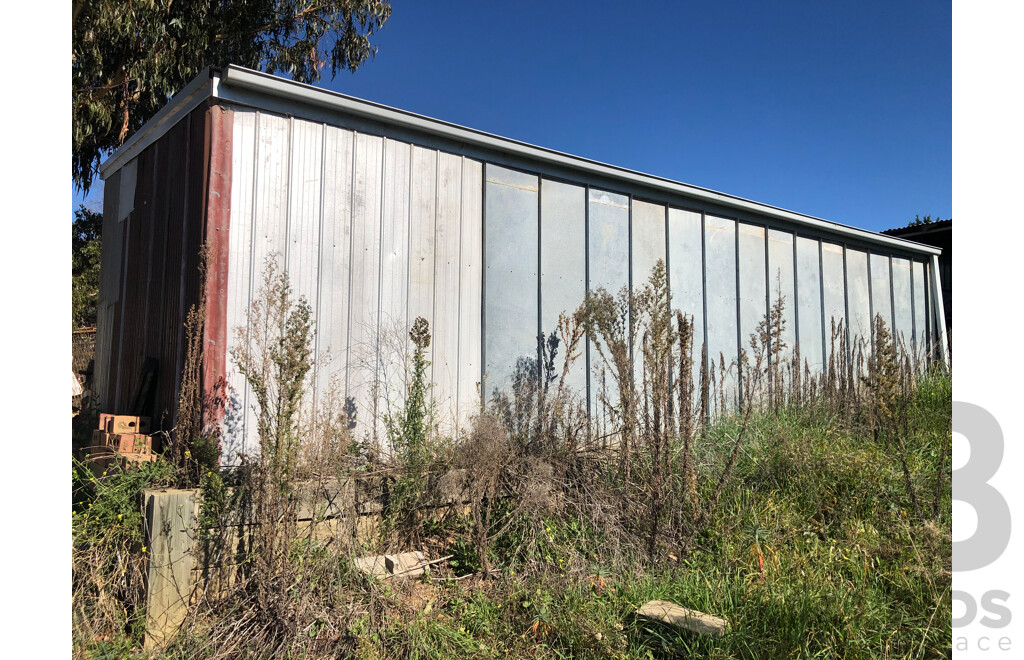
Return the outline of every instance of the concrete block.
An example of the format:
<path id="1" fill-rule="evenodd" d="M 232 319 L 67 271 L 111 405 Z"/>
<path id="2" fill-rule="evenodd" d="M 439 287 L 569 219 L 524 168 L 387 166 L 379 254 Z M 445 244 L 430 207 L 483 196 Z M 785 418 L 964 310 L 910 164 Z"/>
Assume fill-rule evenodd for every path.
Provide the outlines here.
<path id="1" fill-rule="evenodd" d="M 669 601 L 655 600 L 645 604 L 636 612 L 639 616 L 654 620 L 695 633 L 718 637 L 723 636 L 729 627 L 726 620 L 697 611 L 684 608 Z"/>
<path id="2" fill-rule="evenodd" d="M 373 577 L 382 578 L 387 576 L 389 572 L 385 556 L 380 555 L 376 556 L 369 556 L 356 558 L 353 563 L 357 569 Z"/>
<path id="3" fill-rule="evenodd" d="M 427 560 L 423 552 L 416 551 L 385 556 L 388 570 L 393 574 L 400 574 L 404 577 L 413 577 L 421 575 L 425 572 L 425 564 Z"/>

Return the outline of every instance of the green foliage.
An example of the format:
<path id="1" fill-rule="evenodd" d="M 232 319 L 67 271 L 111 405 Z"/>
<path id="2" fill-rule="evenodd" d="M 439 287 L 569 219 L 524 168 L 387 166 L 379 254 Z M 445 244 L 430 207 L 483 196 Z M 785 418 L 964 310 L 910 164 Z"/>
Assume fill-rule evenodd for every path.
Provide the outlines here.
<path id="1" fill-rule="evenodd" d="M 915 219 L 907 224 L 907 227 L 912 227 L 930 224 L 936 222 L 943 222 L 944 220 L 937 215 L 934 219 L 929 215 L 927 215 L 922 218 L 916 214 Z"/>
<path id="2" fill-rule="evenodd" d="M 313 3 L 302 0 L 247 0 L 243 2 L 156 2 L 152 0 L 97 2 L 75 0 L 72 7 L 72 176 L 75 183 L 87 191 L 103 154 L 118 147 L 127 135 L 153 116 L 171 97 L 209 65 L 236 64 L 273 73 L 282 72 L 303 83 L 317 82 L 328 63 L 333 77 L 340 69 L 354 71 L 377 52 L 369 37 L 384 27 L 392 10 L 387 0 L 330 0 Z"/>
<path id="3" fill-rule="evenodd" d="M 428 406 L 429 384 L 427 380 L 427 370 L 430 364 L 426 357 L 426 350 L 430 347 L 431 338 L 429 324 L 423 317 L 416 317 L 409 334 L 414 348 L 412 359 L 412 370 L 405 402 L 397 427 L 391 429 L 390 438 L 394 450 L 407 462 L 419 463 L 428 440 L 428 433 L 430 429 L 430 410 Z"/>
<path id="4" fill-rule="evenodd" d="M 432 416 L 429 398 L 430 384 L 426 375 L 431 362 L 425 357 L 431 341 L 429 324 L 424 317 L 416 317 L 409 334 L 413 347 L 411 367 L 404 404 L 396 418 L 385 416 L 385 425 L 390 443 L 398 463 L 404 468 L 392 484 L 389 496 L 386 525 L 391 530 L 406 534 L 415 527 L 417 515 L 416 510 L 426 484 L 428 465 L 431 457 L 430 434 Z"/>
<path id="5" fill-rule="evenodd" d="M 944 367 L 922 373 L 878 317 L 873 327 L 874 354 L 854 368 L 830 358 L 829 374 L 779 384 L 762 356 L 780 354 L 783 320 L 781 299 L 769 312 L 740 361 L 746 406 L 706 419 L 692 383 L 679 385 L 692 371 L 692 320 L 671 308 L 664 268 L 659 263 L 647 287 L 636 293 L 630 319 L 611 295 L 587 301 L 597 314 L 589 329 L 607 348 L 609 366 L 631 351 L 626 340 L 636 336 L 640 363 L 621 363 L 641 370 L 635 399 L 629 402 L 636 440 L 623 472 L 617 451 L 582 442 L 558 392 L 545 403 L 540 377 L 533 376 L 534 412 L 512 430 L 494 414 L 479 414 L 455 443 L 437 437 L 427 376 L 430 333 L 426 320 L 417 319 L 410 334 L 413 347 L 404 406 L 384 421 L 394 454 L 369 470 L 350 461 L 314 461 L 317 438 L 330 438 L 329 446 L 346 448 L 347 435 L 322 428 L 334 413 L 294 424 L 308 368 L 312 323 L 270 263 L 263 289 L 239 340 L 260 407 L 263 453 L 229 477 L 208 469 L 202 479 L 204 556 L 243 567 L 226 597 L 209 592 L 166 657 L 738 657 L 948 658 L 951 632 L 951 377 Z M 125 655 L 138 641 L 137 610 L 110 609 L 141 587 L 139 512 L 130 510 L 144 479 L 124 475 L 124 490 L 112 488 L 101 498 L 76 497 L 76 516 L 97 507 L 98 530 L 117 530 L 80 544 L 92 552 L 76 556 L 76 650 L 93 650 L 85 621 L 118 621 L 125 633 L 111 637 L 101 652 Z M 386 483 L 378 549 L 421 549 L 440 561 L 422 579 L 374 579 L 354 570 L 350 556 L 359 553 L 359 519 L 315 520 L 300 528 L 297 512 L 302 490 L 320 491 L 353 478 L 357 512 L 365 494 Z M 732 629 L 722 638 L 699 637 L 635 617 L 639 604 L 661 598 L 727 619 Z M 566 355 L 574 355 L 585 321 L 559 325 Z M 229 540 L 236 515 L 255 522 L 246 543 Z M 267 468 L 292 464 L 297 437 L 307 441 L 297 470 Z M 86 473 L 76 488 L 90 494 L 97 488 Z M 556 373 L 534 358 L 529 373 Z M 129 575 L 110 596 L 110 575 Z M 766 376 L 774 397 L 764 396 L 758 379 Z M 199 469 L 203 456 L 185 456 Z"/>
<path id="6" fill-rule="evenodd" d="M 306 378 L 313 366 L 312 343 L 315 331 L 311 308 L 305 297 L 294 298 L 287 275 L 279 271 L 276 260 L 272 255 L 266 261 L 262 286 L 251 306 L 248 327 L 237 328 L 239 339 L 232 351 L 232 358 L 253 392 L 257 414 L 257 431 L 261 455 L 270 473 L 282 486 L 288 482 L 295 467 L 300 437 L 299 418 L 300 407 L 306 388 Z"/>
<path id="7" fill-rule="evenodd" d="M 75 212 L 75 217 L 72 224 L 72 329 L 95 326 L 96 322 L 100 277 L 102 226 L 102 214 L 92 211 L 82 205 Z"/>
<path id="8" fill-rule="evenodd" d="M 144 611 L 141 607 L 147 549 L 145 542 L 141 496 L 143 489 L 165 487 L 174 482 L 174 467 L 163 461 L 156 461 L 125 469 L 116 463 L 97 475 L 86 464 L 72 460 L 72 630 L 76 646 L 98 657 L 119 657 L 141 641 Z"/>

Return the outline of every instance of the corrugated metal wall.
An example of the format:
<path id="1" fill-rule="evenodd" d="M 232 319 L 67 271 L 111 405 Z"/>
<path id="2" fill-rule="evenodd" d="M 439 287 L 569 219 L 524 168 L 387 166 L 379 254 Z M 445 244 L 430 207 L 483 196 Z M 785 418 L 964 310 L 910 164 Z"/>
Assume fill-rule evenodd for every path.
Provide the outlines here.
<path id="1" fill-rule="evenodd" d="M 485 376 L 488 399 L 509 388 L 516 374 L 537 357 L 537 335 L 553 331 L 560 311 L 572 312 L 583 300 L 586 287 L 617 293 L 624 285 L 636 292 L 645 284 L 657 259 L 666 258 L 674 306 L 695 318 L 695 380 L 699 378 L 700 347 L 706 340 L 709 358 L 713 363 L 711 413 L 734 404 L 738 393 L 738 350 L 749 351 L 750 338 L 780 296 L 784 304 L 783 360 L 789 362 L 798 348 L 803 366 L 815 375 L 827 367 L 829 357 L 855 344 L 870 352 L 872 317 L 879 313 L 909 351 L 921 355 L 934 331 L 924 302 L 926 262 L 847 248 L 845 244 L 783 228 L 655 203 L 591 186 L 547 179 L 543 176 L 488 163 L 485 167 Z M 588 397 L 596 424 L 607 425 L 611 415 L 600 400 L 616 400 L 615 384 L 594 346 L 590 346 L 571 382 L 583 400 Z M 590 378 L 584 380 L 584 364 L 589 363 Z"/>
<path id="2" fill-rule="evenodd" d="M 466 157 L 320 123 L 239 108 L 234 114 L 232 202 L 227 307 L 230 346 L 243 345 L 248 311 L 258 292 L 267 258 L 275 254 L 297 293 L 309 300 L 316 317 L 319 364 L 315 379 L 317 397 L 332 389 L 355 404 L 358 435 L 386 439 L 381 420 L 388 406 L 400 402 L 404 388 L 403 357 L 408 353 L 407 330 L 418 315 L 430 321 L 432 336 L 430 355 L 434 397 L 443 431 L 454 432 L 456 423 L 479 409 L 482 278 L 482 163 Z M 253 398 L 244 379 L 228 361 L 229 401 L 224 439 L 224 464 L 231 464 L 240 452 L 255 449 Z"/>
<path id="3" fill-rule="evenodd" d="M 184 319 L 190 306 L 198 301 L 199 273 L 199 248 L 204 236 L 203 223 L 206 213 L 206 188 L 204 159 L 208 157 L 207 108 L 199 108 L 177 123 L 161 138 L 107 179 L 104 188 L 104 233 L 95 366 L 95 388 L 101 411 L 152 416 L 155 428 L 169 429 L 174 425 L 180 376 L 184 358 Z M 148 359 L 155 360 L 156 376 L 148 402 L 137 408 L 135 399 L 147 376 L 142 370 Z"/>
<path id="4" fill-rule="evenodd" d="M 228 109 L 213 105 L 195 110 L 105 182 L 104 248 L 96 359 L 96 390 L 107 411 L 128 412 L 148 356 L 159 360 L 159 378 L 151 414 L 171 427 L 184 359 L 184 314 L 199 297 L 198 250 L 203 240 L 222 241 L 210 281 L 204 392 L 217 395 L 219 374 L 227 381 L 223 442 L 225 466 L 255 447 L 254 398 L 229 357 L 231 348 L 248 346 L 248 318 L 268 257 L 275 254 L 295 290 L 309 301 L 316 317 L 318 368 L 311 397 L 331 392 L 350 401 L 357 414 L 357 435 L 385 439 L 381 417 L 404 396 L 408 327 L 420 315 L 431 324 L 430 377 L 442 432 L 452 433 L 496 393 L 508 390 L 519 371 L 537 368 L 538 336 L 555 331 L 560 312 L 573 312 L 590 289 L 642 288 L 658 259 L 666 259 L 674 306 L 694 317 L 697 374 L 702 343 L 715 365 L 713 409 L 736 402 L 737 356 L 777 298 L 784 299 L 786 361 L 798 350 L 810 371 L 821 372 L 834 348 L 833 327 L 844 324 L 854 353 L 871 349 L 871 318 L 880 313 L 909 351 L 922 354 L 938 335 L 928 260 L 876 250 L 862 241 L 849 245 L 836 237 L 745 213 L 736 218 L 720 207 L 702 207 L 687 199 L 640 199 L 636 188 L 615 189 L 615 182 L 515 165 L 506 156 L 421 137 L 355 122 L 347 127 L 240 107 Z M 615 401 L 615 386 L 594 345 L 587 344 L 567 383 L 589 407 L 599 427 L 612 421 L 603 399 Z"/>

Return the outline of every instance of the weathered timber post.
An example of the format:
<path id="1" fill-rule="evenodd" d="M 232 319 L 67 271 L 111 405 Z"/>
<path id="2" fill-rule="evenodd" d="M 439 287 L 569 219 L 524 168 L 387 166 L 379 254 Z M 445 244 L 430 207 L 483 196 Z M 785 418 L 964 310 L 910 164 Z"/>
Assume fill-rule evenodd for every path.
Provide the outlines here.
<path id="1" fill-rule="evenodd" d="M 162 646 L 177 632 L 187 614 L 191 591 L 191 574 L 194 562 L 194 544 L 199 490 L 160 489 L 144 491 L 145 517 L 145 533 L 149 556 L 146 586 L 146 632 L 145 649 L 150 650 Z"/>

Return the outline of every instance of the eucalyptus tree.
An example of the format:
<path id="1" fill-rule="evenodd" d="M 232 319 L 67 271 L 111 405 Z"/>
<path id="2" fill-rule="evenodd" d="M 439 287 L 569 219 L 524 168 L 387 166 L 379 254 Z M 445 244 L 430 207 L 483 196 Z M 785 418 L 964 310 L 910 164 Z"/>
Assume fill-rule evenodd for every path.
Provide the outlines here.
<path id="1" fill-rule="evenodd" d="M 377 53 L 370 37 L 385 26 L 392 10 L 387 0 L 74 0 L 72 8 L 72 181 L 87 192 L 103 155 L 116 147 L 153 115 L 177 92 L 208 65 L 236 64 L 273 73 L 284 73 L 305 84 L 317 82 L 328 66 L 333 76 L 340 70 L 354 71 Z"/>

